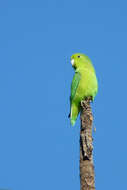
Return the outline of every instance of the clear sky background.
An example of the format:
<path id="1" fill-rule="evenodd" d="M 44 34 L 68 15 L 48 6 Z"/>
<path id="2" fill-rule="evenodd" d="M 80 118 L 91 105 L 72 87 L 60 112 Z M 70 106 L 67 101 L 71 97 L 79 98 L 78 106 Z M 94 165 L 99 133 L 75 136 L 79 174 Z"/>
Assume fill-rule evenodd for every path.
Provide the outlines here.
<path id="1" fill-rule="evenodd" d="M 118 190 L 127 188 L 127 115 L 126 111 L 127 103 L 126 99 L 127 95 L 127 11 L 127 4 L 126 0 L 66 0 L 25 0 L 19 1 L 15 0 L 5 1 L 0 1 L 0 188 L 5 188 L 9 190 L 68 190 L 68 189 L 79 190 L 80 183 L 79 176 L 79 136 L 80 126 L 79 117 L 74 128 L 71 127 L 68 119 L 69 105 L 70 86 L 74 72 L 70 63 L 70 57 L 73 53 L 80 52 L 87 54 L 92 60 L 95 67 L 99 83 L 99 92 L 93 104 L 94 121 L 97 131 L 93 134 L 94 138 L 94 158 L 96 178 L 96 186 L 97 190 L 102 190 L 113 189 Z"/>

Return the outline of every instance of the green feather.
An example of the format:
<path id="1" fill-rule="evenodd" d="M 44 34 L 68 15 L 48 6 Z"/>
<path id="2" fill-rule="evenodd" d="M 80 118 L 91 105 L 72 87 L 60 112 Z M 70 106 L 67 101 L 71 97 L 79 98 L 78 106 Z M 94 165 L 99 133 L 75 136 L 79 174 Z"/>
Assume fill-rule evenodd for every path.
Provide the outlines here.
<path id="1" fill-rule="evenodd" d="M 86 97 L 91 96 L 94 101 L 94 99 L 98 90 L 98 85 L 95 71 L 90 59 L 86 55 L 78 53 L 71 56 L 72 66 L 73 66 L 75 70 L 75 74 L 72 81 L 71 88 L 70 104 L 71 108 L 70 114 L 70 118 L 72 126 L 75 124 L 77 118 L 80 111 L 80 104 L 82 100 Z"/>
<path id="2" fill-rule="evenodd" d="M 77 89 L 80 81 L 81 76 L 80 73 L 77 72 L 76 71 L 72 81 L 71 88 L 71 92 L 70 101 L 72 102 L 75 96 L 76 92 Z"/>

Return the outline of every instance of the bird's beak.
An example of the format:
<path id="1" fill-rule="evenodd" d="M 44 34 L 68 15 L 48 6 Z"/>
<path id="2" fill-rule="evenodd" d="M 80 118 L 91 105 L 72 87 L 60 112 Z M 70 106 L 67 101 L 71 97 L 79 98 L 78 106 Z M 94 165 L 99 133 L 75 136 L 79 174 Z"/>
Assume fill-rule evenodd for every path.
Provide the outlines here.
<path id="1" fill-rule="evenodd" d="M 71 59 L 71 63 L 73 67 L 74 65 L 74 59 Z"/>

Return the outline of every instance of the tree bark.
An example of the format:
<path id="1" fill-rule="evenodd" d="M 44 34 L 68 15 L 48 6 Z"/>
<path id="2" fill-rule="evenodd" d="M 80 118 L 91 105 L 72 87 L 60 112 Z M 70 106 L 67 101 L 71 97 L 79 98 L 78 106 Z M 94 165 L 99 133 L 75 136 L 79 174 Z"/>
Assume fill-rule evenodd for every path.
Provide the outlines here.
<path id="1" fill-rule="evenodd" d="M 87 98 L 81 102 L 81 113 L 80 117 L 81 121 L 80 134 L 80 187 L 81 185 L 80 190 L 95 190 L 95 177 L 94 168 L 92 150 L 93 152 L 93 148 L 92 141 L 93 143 L 92 132 L 92 127 L 93 117 L 91 108 L 90 103 L 92 99 L 93 98 L 89 97 Z"/>

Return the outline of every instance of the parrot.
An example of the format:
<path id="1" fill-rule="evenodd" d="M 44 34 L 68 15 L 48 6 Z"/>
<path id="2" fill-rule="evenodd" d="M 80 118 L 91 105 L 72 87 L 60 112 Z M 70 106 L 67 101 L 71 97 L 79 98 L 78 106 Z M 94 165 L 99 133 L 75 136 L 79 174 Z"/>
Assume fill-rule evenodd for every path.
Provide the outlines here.
<path id="1" fill-rule="evenodd" d="M 77 119 L 79 113 L 81 109 L 81 101 L 88 97 L 91 97 L 93 102 L 98 90 L 98 83 L 95 70 L 90 59 L 87 55 L 80 53 L 76 53 L 71 56 L 71 64 L 75 71 L 71 85 L 70 105 L 70 114 L 69 114 L 71 125 L 74 126 Z"/>

